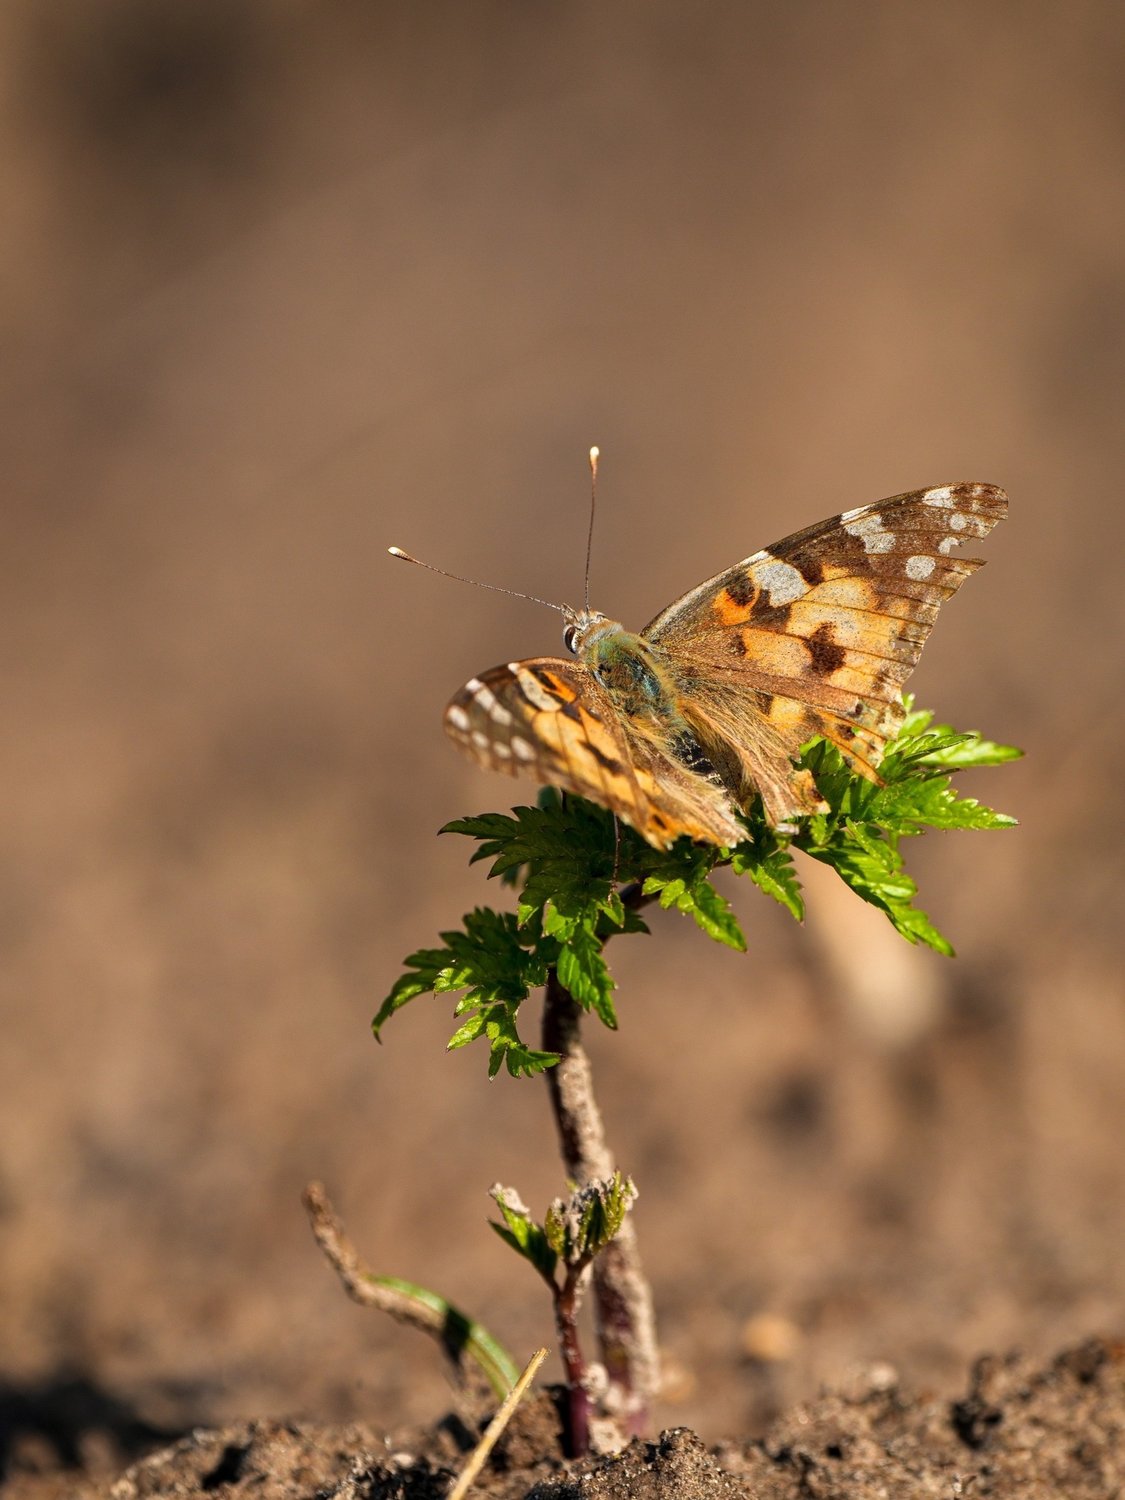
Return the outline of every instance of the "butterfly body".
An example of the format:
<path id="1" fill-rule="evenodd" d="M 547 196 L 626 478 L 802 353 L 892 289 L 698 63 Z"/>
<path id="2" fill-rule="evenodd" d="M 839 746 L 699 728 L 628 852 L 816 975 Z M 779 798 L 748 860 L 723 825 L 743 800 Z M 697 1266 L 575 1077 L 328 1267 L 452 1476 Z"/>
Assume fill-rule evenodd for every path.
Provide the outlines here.
<path id="1" fill-rule="evenodd" d="M 670 661 L 662 661 L 656 650 L 641 635 L 628 631 L 622 624 L 597 616 L 593 625 L 575 636 L 575 655 L 610 696 L 619 711 L 631 718 L 651 717 L 659 721 L 668 720 L 675 714 L 675 691 Z"/>
<path id="2" fill-rule="evenodd" d="M 683 835 L 730 847 L 746 835 L 737 814 L 760 792 L 770 822 L 781 829 L 823 805 L 809 774 L 793 765 L 800 746 L 817 734 L 835 743 L 852 769 L 875 780 L 883 746 L 902 720 L 901 692 L 941 605 L 981 563 L 950 555 L 963 539 L 984 536 L 1006 514 L 1007 496 L 994 485 L 960 484 L 909 493 L 823 521 L 751 556 L 688 592 L 636 634 L 593 610 L 566 610 L 565 642 L 573 658 L 534 658 L 502 665 L 468 682 L 446 708 L 446 730 L 481 765 L 577 792 L 612 809 L 658 848 Z"/>

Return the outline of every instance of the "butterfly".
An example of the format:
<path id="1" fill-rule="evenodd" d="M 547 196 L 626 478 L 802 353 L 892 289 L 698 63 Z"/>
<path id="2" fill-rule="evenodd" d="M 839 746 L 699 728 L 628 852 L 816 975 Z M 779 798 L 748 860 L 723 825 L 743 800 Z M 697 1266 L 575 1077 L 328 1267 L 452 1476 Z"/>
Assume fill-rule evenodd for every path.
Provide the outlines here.
<path id="1" fill-rule="evenodd" d="M 825 808 L 810 773 L 793 764 L 801 746 L 817 735 L 835 745 L 851 769 L 876 783 L 885 744 L 904 720 L 902 692 L 942 604 L 982 562 L 952 554 L 964 540 L 984 537 L 1007 513 L 1007 495 L 996 485 L 961 483 L 914 491 L 846 512 L 795 533 L 703 582 L 663 610 L 638 635 L 595 611 L 564 606 L 566 658 L 536 657 L 500 665 L 473 678 L 453 697 L 444 714 L 445 731 L 478 765 L 574 792 L 611 810 L 659 849 L 684 836 L 730 848 L 748 835 L 739 815 L 759 793 L 770 824 L 791 832 L 796 818 Z"/>

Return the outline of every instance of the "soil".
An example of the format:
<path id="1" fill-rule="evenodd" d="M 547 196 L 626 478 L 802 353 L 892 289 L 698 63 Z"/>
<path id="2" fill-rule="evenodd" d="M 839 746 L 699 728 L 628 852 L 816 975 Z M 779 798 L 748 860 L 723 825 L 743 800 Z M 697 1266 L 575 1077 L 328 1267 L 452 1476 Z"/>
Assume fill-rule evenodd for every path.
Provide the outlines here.
<path id="1" fill-rule="evenodd" d="M 847 1392 L 831 1393 L 782 1415 L 760 1439 L 709 1448 L 688 1428 L 670 1428 L 651 1441 L 636 1439 L 620 1454 L 567 1462 L 560 1451 L 560 1423 L 553 1393 L 540 1391 L 517 1411 L 471 1491 L 483 1500 L 845 1500 L 1064 1500 L 1111 1500 L 1125 1492 L 1125 1347 L 1094 1340 L 1062 1354 L 1044 1368 L 1018 1355 L 979 1359 L 964 1390 L 954 1398 L 911 1395 L 886 1366 L 863 1373 Z M 477 1435 L 452 1416 L 428 1433 L 388 1438 L 363 1425 L 322 1426 L 261 1421 L 199 1430 L 139 1461 L 112 1485 L 74 1485 L 72 1500 L 364 1500 L 444 1500 Z"/>
<path id="2" fill-rule="evenodd" d="M 564 1188 L 542 1081 L 487 1080 L 479 1045 L 448 1055 L 450 1000 L 419 999 L 373 1045 L 368 1022 L 410 953 L 478 903 L 508 899 L 440 826 L 531 792 L 458 758 L 439 728 L 448 696 L 491 663 L 560 650 L 557 616 L 532 603 L 458 585 L 385 558 L 395 543 L 443 567 L 548 598 L 581 598 L 590 443 L 602 448 L 590 602 L 635 628 L 704 577 L 803 525 L 906 489 L 968 478 L 1004 484 L 1012 515 L 980 548 L 988 563 L 943 610 L 911 685 L 944 719 L 1026 747 L 1025 761 L 965 778 L 964 789 L 1020 818 L 1018 831 L 911 840 L 907 864 L 957 960 L 918 951 L 809 861 L 803 928 L 745 882 L 727 881 L 750 951 L 720 950 L 672 911 L 611 950 L 620 1027 L 586 1029 L 609 1140 L 640 1191 L 635 1216 L 669 1377 L 654 1427 L 691 1431 L 574 1472 L 551 1467 L 552 1435 L 519 1418 L 542 1494 L 676 1490 L 689 1469 L 715 1493 L 848 1494 L 882 1463 L 888 1493 L 1114 1495 L 1121 1359 L 1107 1343 L 1125 1331 L 1125 1007 L 1121 638 L 1121 392 L 1125 387 L 1120 0 L 779 5 L 768 0 L 411 4 L 10 0 L 0 6 L 0 504 L 0 1490 L 5 1500 L 57 1500 L 180 1476 L 205 1494 L 263 1494 L 289 1470 L 310 1496 L 380 1463 L 405 1495 L 461 1461 L 455 1423 L 418 1438 L 451 1403 L 440 1358 L 425 1339 L 348 1303 L 309 1235 L 299 1195 L 322 1179 L 366 1262 L 444 1294 L 523 1359 L 553 1335 L 542 1287 L 486 1227 L 497 1179 L 539 1212 Z"/>

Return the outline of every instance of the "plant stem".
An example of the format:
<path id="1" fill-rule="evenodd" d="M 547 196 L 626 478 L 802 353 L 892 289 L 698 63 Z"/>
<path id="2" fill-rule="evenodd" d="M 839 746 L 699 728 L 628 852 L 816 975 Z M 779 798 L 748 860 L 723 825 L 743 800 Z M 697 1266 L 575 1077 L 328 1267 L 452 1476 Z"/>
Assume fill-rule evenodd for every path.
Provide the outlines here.
<path id="1" fill-rule="evenodd" d="M 572 1457 L 583 1457 L 589 1449 L 590 1403 L 586 1380 L 586 1368 L 579 1344 L 577 1322 L 578 1290 L 578 1278 L 568 1272 L 561 1287 L 554 1287 L 554 1301 L 556 1325 L 567 1385 L 568 1405 L 568 1445 Z"/>
<path id="2" fill-rule="evenodd" d="M 593 1265 L 595 1322 L 601 1358 L 610 1381 L 608 1406 L 620 1419 L 627 1436 L 644 1432 L 659 1383 L 659 1363 L 651 1290 L 642 1268 L 631 1216 L 626 1218 L 616 1238 L 596 1258 Z M 594 1096 L 590 1063 L 580 1040 L 581 1009 L 552 970 L 548 975 L 543 1023 L 543 1047 L 559 1055 L 559 1063 L 545 1072 L 567 1175 L 580 1186 L 613 1176 L 615 1163 L 606 1141 L 603 1121 Z"/>
<path id="3" fill-rule="evenodd" d="M 313 1233 L 322 1251 L 339 1276 L 347 1294 L 361 1305 L 373 1307 L 438 1339 L 464 1382 L 467 1378 L 472 1360 L 484 1375 L 496 1396 L 502 1398 L 512 1390 L 520 1373 L 510 1354 L 482 1327 L 436 1293 L 396 1278 L 374 1274 L 360 1259 L 330 1201 L 323 1185 L 314 1181 L 305 1188 L 303 1200 Z"/>

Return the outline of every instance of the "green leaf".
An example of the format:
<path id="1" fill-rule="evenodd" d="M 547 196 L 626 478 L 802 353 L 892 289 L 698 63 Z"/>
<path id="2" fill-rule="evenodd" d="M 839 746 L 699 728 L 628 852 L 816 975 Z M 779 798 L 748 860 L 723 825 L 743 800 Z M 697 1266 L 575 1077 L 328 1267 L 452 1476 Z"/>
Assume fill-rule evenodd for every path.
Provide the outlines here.
<path id="1" fill-rule="evenodd" d="M 937 763 L 931 757 L 946 754 L 951 755 L 962 749 L 972 737 L 966 733 L 927 731 L 911 737 L 900 737 L 891 742 L 879 766 L 879 779 L 885 783 L 895 783 L 911 777 L 930 775 L 929 767 Z"/>
<path id="2" fill-rule="evenodd" d="M 929 829 L 1002 829 L 1016 826 L 1016 820 L 1008 815 L 997 812 L 972 798 L 958 796 L 952 787 L 948 776 L 933 776 L 928 778 L 904 781 L 877 789 L 868 807 L 868 820 L 896 833 L 917 834 Z"/>
<path id="3" fill-rule="evenodd" d="M 514 1009 L 506 1005 L 498 1004 L 483 1007 L 459 1028 L 447 1045 L 447 1050 L 455 1050 L 481 1037 L 488 1041 L 490 1052 L 488 1073 L 491 1079 L 504 1065 L 511 1077 L 533 1076 L 556 1064 L 559 1059 L 557 1054 L 528 1048 L 518 1035 Z"/>
<path id="4" fill-rule="evenodd" d="M 548 1208 L 544 1221 L 544 1233 L 549 1244 L 559 1259 L 565 1259 L 567 1248 L 567 1232 L 562 1200 L 556 1200 Z"/>
<path id="5" fill-rule="evenodd" d="M 534 1222 L 529 1212 L 511 1190 L 502 1188 L 499 1184 L 492 1189 L 491 1194 L 504 1220 L 503 1224 L 489 1221 L 495 1232 L 524 1258 L 528 1260 L 545 1279 L 552 1281 L 559 1257 L 543 1228 Z"/>
<path id="6" fill-rule="evenodd" d="M 687 909 L 701 930 L 713 939 L 737 951 L 745 951 L 747 946 L 745 937 L 728 901 L 705 879 L 684 894 L 692 899 L 690 907 L 685 908 L 685 897 L 681 896 L 677 902 L 677 908 L 682 911 Z"/>
<path id="7" fill-rule="evenodd" d="M 903 695 L 904 718 L 898 734 L 899 738 L 911 737 L 924 731 L 930 724 L 934 716 L 933 711 L 915 709 L 914 705 L 915 701 L 913 694 L 907 693 Z"/>
<path id="8" fill-rule="evenodd" d="M 617 1171 L 610 1178 L 596 1179 L 573 1191 L 567 1199 L 555 1199 L 548 1210 L 544 1223 L 544 1234 L 558 1257 L 571 1267 L 580 1267 L 586 1264 L 616 1237 L 637 1195 L 634 1184 Z"/>
<path id="9" fill-rule="evenodd" d="M 745 951 L 746 941 L 727 901 L 706 879 L 690 883 L 680 876 L 661 873 L 648 876 L 642 886 L 643 894 L 656 896 L 661 906 L 666 909 L 673 908 L 692 917 L 703 932 L 717 941 L 739 951 Z"/>
<path id="10" fill-rule="evenodd" d="M 822 739 L 815 739 L 804 746 L 798 759 L 798 765 L 811 771 L 821 796 L 829 805 L 829 812 L 815 814 L 802 824 L 802 832 L 808 830 L 818 837 L 821 829 L 832 827 L 842 818 L 863 818 L 871 799 L 877 790 L 877 786 L 848 768 L 839 750 L 832 744 Z"/>
<path id="11" fill-rule="evenodd" d="M 939 726 L 935 732 L 949 740 L 957 740 L 961 743 L 937 747 L 926 756 L 924 763 L 949 769 L 962 769 L 1000 765 L 1023 757 L 1024 751 L 1018 747 L 1002 744 L 988 740 L 975 731 L 959 737 L 946 726 Z"/>
<path id="12" fill-rule="evenodd" d="M 647 896 L 655 896 L 662 907 L 689 915 L 708 936 L 738 951 L 745 951 L 746 940 L 728 902 L 710 882 L 710 874 L 723 857 L 716 847 L 695 845 L 682 838 L 669 850 L 661 851 L 650 849 L 647 861 L 648 873 L 642 876 L 642 893 Z"/>
<path id="13" fill-rule="evenodd" d="M 441 831 L 458 832 L 478 839 L 481 844 L 472 859 L 492 858 L 490 877 L 528 866 L 527 882 L 534 882 L 538 889 L 529 896 L 525 882 L 524 903 L 541 906 L 555 891 L 575 891 L 595 878 L 606 890 L 611 885 L 615 844 L 614 821 L 611 813 L 577 797 L 564 800 L 556 795 L 535 807 L 517 806 L 510 816 L 492 814 L 450 822 Z"/>
<path id="14" fill-rule="evenodd" d="M 712 883 L 715 869 L 726 863 L 801 920 L 805 908 L 790 849 L 797 848 L 831 867 L 861 898 L 882 909 L 903 936 L 948 954 L 952 947 L 915 904 L 916 886 L 904 868 L 899 842 L 930 829 L 1004 829 L 1015 820 L 953 790 L 951 776 L 960 769 L 1005 763 L 1020 751 L 938 723 L 908 698 L 900 734 L 886 747 L 877 782 L 853 773 L 835 746 L 818 738 L 803 746 L 798 763 L 811 772 L 828 809 L 798 820 L 796 833 L 781 835 L 768 824 L 758 799 L 743 815 L 748 836 L 731 851 L 681 838 L 668 850 L 657 850 L 604 808 L 552 788 L 542 789 L 536 806 L 454 820 L 443 829 L 475 840 L 472 861 L 489 861 L 489 875 L 518 888 L 517 911 L 503 914 L 481 907 L 466 917 L 462 929 L 442 934 L 443 946 L 413 952 L 372 1023 L 377 1038 L 389 1017 L 422 993 L 458 992 L 453 1049 L 482 1038 L 488 1042 L 490 1075 L 504 1066 L 515 1076 L 537 1073 L 558 1059 L 525 1046 L 517 1032 L 518 1009 L 531 990 L 544 984 L 551 968 L 576 1001 L 612 1028 L 617 1022 L 604 944 L 616 934 L 649 930 L 631 902 L 627 908 L 617 886 L 626 885 L 691 918 L 710 937 L 742 952 L 747 942 L 729 904 Z"/>
<path id="15" fill-rule="evenodd" d="M 407 960 L 408 971 L 396 983 L 372 1023 L 377 1038 L 387 1019 L 417 994 L 466 991 L 456 1007 L 458 1016 L 474 1012 L 457 1030 L 449 1045 L 454 1050 L 482 1036 L 490 1043 L 490 1077 L 504 1064 L 513 1077 L 538 1072 L 558 1061 L 554 1055 L 525 1047 L 515 1026 L 518 1009 L 531 990 L 545 983 L 549 965 L 557 958 L 557 944 L 545 944 L 537 926 L 530 930 L 520 929 L 514 915 L 480 907 L 464 917 L 464 928 L 441 934 L 445 947 L 418 951 Z"/>
<path id="16" fill-rule="evenodd" d="M 803 921 L 805 910 L 801 888 L 792 859 L 788 851 L 779 849 L 762 860 L 746 864 L 740 869 L 738 859 L 732 862 L 737 873 L 749 875 L 752 881 L 764 892 L 788 910 L 798 922 Z"/>
<path id="17" fill-rule="evenodd" d="M 443 1297 L 429 1289 L 396 1277 L 367 1273 L 361 1278 L 372 1285 L 391 1289 L 413 1304 L 428 1317 L 430 1326 L 441 1330 L 442 1342 L 458 1361 L 464 1356 L 472 1358 L 479 1366 L 498 1399 L 502 1400 L 516 1384 L 520 1374 L 520 1368 L 506 1349 L 485 1328 Z"/>
<path id="18" fill-rule="evenodd" d="M 907 699 L 907 713 L 900 733 L 887 747 L 879 768 L 880 784 L 851 773 L 838 750 L 821 739 L 804 746 L 800 762 L 811 770 L 830 811 L 804 819 L 793 843 L 822 862 L 830 864 L 859 896 L 882 909 L 899 932 L 911 942 L 922 942 L 947 955 L 954 951 L 926 914 L 913 905 L 917 887 L 904 870 L 897 840 L 933 829 L 1000 829 L 1014 826 L 1015 820 L 972 799 L 959 797 L 952 788 L 950 772 L 970 766 L 996 764 L 1016 757 L 1018 751 L 983 740 L 978 733 L 960 733 L 945 725 L 933 725 L 931 712 L 916 711 Z"/>
<path id="19" fill-rule="evenodd" d="M 385 999 L 372 1023 L 372 1029 L 376 1040 L 381 1041 L 381 1029 L 389 1018 L 418 995 L 434 991 L 437 977 L 450 960 L 448 949 L 421 949 L 408 956 L 404 962 L 406 969 L 415 971 L 405 973 L 398 979 Z"/>
<path id="20" fill-rule="evenodd" d="M 731 866 L 736 876 L 748 875 L 757 886 L 785 908 L 800 922 L 804 917 L 804 904 L 800 884 L 788 847 L 788 839 L 778 835 L 767 822 L 759 797 L 747 818 L 750 836 L 732 851 Z"/>
<path id="21" fill-rule="evenodd" d="M 602 953 L 603 942 L 594 932 L 583 926 L 577 929 L 566 943 L 561 946 L 558 957 L 557 972 L 560 983 L 584 1009 L 594 1011 L 609 1029 L 617 1030 L 617 1019 L 612 999 L 615 986 Z"/>
<path id="22" fill-rule="evenodd" d="M 802 840 L 801 846 L 813 857 L 832 866 L 840 877 L 865 901 L 883 910 L 897 930 L 912 943 L 922 942 L 950 957 L 954 949 L 925 914 L 911 904 L 918 888 L 906 873 L 896 844 L 883 838 L 880 832 L 851 820 L 834 832 L 828 842 L 819 844 Z"/>

